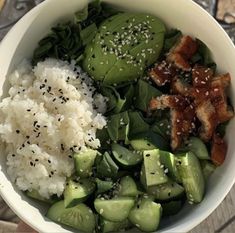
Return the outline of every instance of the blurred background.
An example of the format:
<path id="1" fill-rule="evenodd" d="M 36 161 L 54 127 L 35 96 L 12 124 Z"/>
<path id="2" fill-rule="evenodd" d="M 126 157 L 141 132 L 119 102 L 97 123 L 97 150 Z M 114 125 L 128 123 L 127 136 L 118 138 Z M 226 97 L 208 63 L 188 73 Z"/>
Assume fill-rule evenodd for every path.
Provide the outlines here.
<path id="1" fill-rule="evenodd" d="M 216 211 L 201 224 L 189 233 L 235 233 L 235 186 L 233 188 L 222 204 L 218 207 Z M 44 0 L 0 0 L 0 42 L 6 34 L 15 23 L 26 13 L 31 9 Z M 235 44 L 235 0 L 193 0 L 209 12 L 221 25 L 226 31 Z M 4 233 L 15 232 L 17 222 L 19 221 L 17 217 L 11 212 L 4 202 L 0 200 L 0 233 Z M 235 66 L 235 60 L 234 63 Z"/>

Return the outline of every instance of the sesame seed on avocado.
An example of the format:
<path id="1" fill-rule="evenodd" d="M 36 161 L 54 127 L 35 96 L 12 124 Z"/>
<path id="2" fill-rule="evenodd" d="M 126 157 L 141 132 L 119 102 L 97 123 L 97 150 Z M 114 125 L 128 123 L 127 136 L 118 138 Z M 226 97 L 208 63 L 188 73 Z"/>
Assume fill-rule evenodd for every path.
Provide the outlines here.
<path id="1" fill-rule="evenodd" d="M 156 62 L 161 52 L 163 45 L 165 32 L 166 30 L 163 22 L 154 16 L 138 13 L 120 13 L 104 21 L 100 27 L 93 41 L 86 47 L 84 55 L 83 66 L 84 70 L 97 81 L 101 81 L 107 84 L 121 83 L 121 82 L 133 80 L 143 75 L 145 68 Z"/>

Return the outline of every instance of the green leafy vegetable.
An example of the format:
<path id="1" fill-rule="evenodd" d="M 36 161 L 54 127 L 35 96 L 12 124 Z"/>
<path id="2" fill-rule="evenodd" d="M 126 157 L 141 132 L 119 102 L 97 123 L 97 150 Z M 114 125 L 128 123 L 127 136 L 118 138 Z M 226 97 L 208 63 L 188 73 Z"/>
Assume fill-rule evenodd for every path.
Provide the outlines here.
<path id="1" fill-rule="evenodd" d="M 206 44 L 204 44 L 201 40 L 197 39 L 198 47 L 199 45 L 198 52 L 192 57 L 191 61 L 194 63 L 197 63 L 203 65 L 207 67 L 210 67 L 215 73 L 217 65 L 216 64 L 213 60 L 211 54 L 210 50 L 209 49 Z"/>
<path id="2" fill-rule="evenodd" d="M 217 127 L 216 132 L 222 137 L 224 137 L 226 133 L 226 129 L 228 124 L 229 124 L 229 121 L 227 121 L 227 122 L 219 124 Z"/>
<path id="3" fill-rule="evenodd" d="M 134 106 L 138 109 L 145 112 L 147 111 L 149 104 L 149 103 L 151 99 L 161 95 L 163 94 L 157 89 L 153 87 L 153 86 L 146 82 L 142 80 L 139 80 L 136 87 L 135 92 L 135 97 Z"/>
<path id="4" fill-rule="evenodd" d="M 117 113 L 121 112 L 126 102 L 125 96 L 123 99 L 120 97 L 120 95 L 114 87 L 110 86 L 102 86 L 100 89 L 101 94 L 108 98 L 107 109 L 107 113 Z"/>
<path id="5" fill-rule="evenodd" d="M 129 117 L 128 112 L 124 112 L 122 113 L 121 113 L 110 116 L 110 118 L 107 125 L 108 127 L 108 132 L 110 137 L 112 141 L 125 140 L 126 142 L 128 141 L 129 127 Z"/>
<path id="6" fill-rule="evenodd" d="M 152 131 L 160 135 L 166 139 L 169 139 L 170 137 L 170 123 L 168 119 L 163 119 L 159 121 L 156 121 L 151 127 Z"/>
<path id="7" fill-rule="evenodd" d="M 176 43 L 180 38 L 182 35 L 181 31 L 180 31 L 176 29 L 171 29 L 173 30 L 168 31 L 165 36 L 164 48 L 163 49 L 164 52 L 168 52 Z"/>
<path id="8" fill-rule="evenodd" d="M 69 61 L 74 60 L 78 63 L 83 59 L 83 53 L 86 45 L 92 41 L 96 34 L 97 28 L 102 21 L 108 17 L 118 12 L 105 7 L 103 9 L 103 4 L 101 4 L 99 0 L 96 0 L 92 2 L 81 11 L 75 13 L 73 22 L 66 22 L 53 27 L 51 33 L 40 41 L 34 53 L 32 62 L 34 66 L 40 61 L 48 57 L 52 57 L 58 59 L 65 60 Z"/>
<path id="9" fill-rule="evenodd" d="M 91 42 L 95 35 L 97 31 L 97 27 L 95 23 L 94 23 L 90 25 L 81 31 L 80 34 L 83 45 L 84 46 L 85 46 L 89 43 Z"/>

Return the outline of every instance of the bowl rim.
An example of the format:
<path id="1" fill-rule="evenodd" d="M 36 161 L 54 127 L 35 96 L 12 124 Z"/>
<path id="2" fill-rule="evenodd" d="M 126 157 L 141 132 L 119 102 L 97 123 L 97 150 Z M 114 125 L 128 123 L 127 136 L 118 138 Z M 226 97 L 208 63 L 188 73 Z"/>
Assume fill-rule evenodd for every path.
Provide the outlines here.
<path id="1" fill-rule="evenodd" d="M 189 231 L 198 225 L 210 215 L 222 202 L 231 189 L 235 182 L 235 175 L 231 180 L 231 181 L 224 189 L 223 195 L 219 196 L 215 201 L 213 206 L 209 207 L 206 211 L 196 218 L 192 219 L 191 223 L 186 226 L 185 224 L 182 232 L 186 232 Z M 9 39 L 16 34 L 17 30 L 28 18 L 33 17 L 35 17 L 33 15 L 37 13 L 45 7 L 48 2 L 54 1 L 56 0 L 48 0 L 41 3 L 32 9 L 23 16 L 11 29 L 6 35 L 1 42 L 0 46 L 0 50 L 1 52 L 2 48 L 6 46 Z M 35 222 L 31 222 L 28 217 L 27 214 L 23 213 L 23 211 L 18 211 L 13 207 L 16 205 L 0 187 L 0 194 L 5 201 L 10 207 L 18 216 L 20 218 L 33 228 L 39 232 L 43 232 L 42 231 L 39 225 Z M 229 36 L 218 22 L 208 12 L 195 2 L 192 0 L 190 2 L 194 8 L 195 7 L 198 9 L 207 17 L 209 21 L 217 27 L 223 35 L 231 48 L 231 49 L 235 51 L 235 46 Z M 188 0 L 177 0 L 179 1 L 183 4 L 185 4 L 189 2 Z M 172 233 L 172 232 L 160 230 L 156 232 L 167 232 Z M 107 3 L 110 0 L 106 0 Z M 0 173 L 4 173 L 1 170 Z M 64 230 L 67 232 L 69 231 Z M 36 15 L 35 18 L 37 17 Z M 45 226 L 44 229 L 45 231 Z"/>

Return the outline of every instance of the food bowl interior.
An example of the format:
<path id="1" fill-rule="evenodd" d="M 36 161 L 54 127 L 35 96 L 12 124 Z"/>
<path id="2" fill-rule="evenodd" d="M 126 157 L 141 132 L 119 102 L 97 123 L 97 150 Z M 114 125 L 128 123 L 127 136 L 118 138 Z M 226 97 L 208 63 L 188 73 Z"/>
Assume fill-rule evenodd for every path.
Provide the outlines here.
<path id="1" fill-rule="evenodd" d="M 213 54 L 214 59 L 218 66 L 219 72 L 230 72 L 232 77 L 231 94 L 231 101 L 235 103 L 234 95 L 232 90 L 235 86 L 235 49 L 232 43 L 226 34 L 213 18 L 193 2 L 188 0 L 135 0 L 134 5 L 132 0 L 105 0 L 109 3 L 124 10 L 141 12 L 153 14 L 163 20 L 166 24 L 168 28 L 178 28 L 184 33 L 199 38 L 208 45 Z M 69 19 L 77 11 L 81 9 L 87 4 L 88 0 L 70 0 L 68 5 L 68 0 L 47 0 L 34 9 L 21 19 L 6 37 L 3 41 L 0 48 L 0 62 L 1 66 L 0 75 L 0 85 L 3 96 L 6 96 L 9 86 L 8 82 L 5 78 L 20 62 L 23 59 L 32 57 L 33 52 L 37 45 L 37 42 L 47 34 L 52 26 L 59 22 Z M 186 205 L 180 214 L 162 221 L 159 232 L 187 232 L 203 220 L 218 206 L 230 189 L 233 184 L 235 176 L 235 156 L 234 158 L 235 144 L 232 142 L 235 135 L 235 120 L 232 120 L 227 130 L 226 138 L 228 145 L 228 153 L 224 165 L 217 169 L 208 182 L 206 195 L 202 203 L 194 206 Z M 0 168 L 0 191 L 2 196 L 17 214 L 25 221 L 40 232 L 69 232 L 69 228 L 66 229 L 50 221 L 44 217 L 47 207 L 26 197 L 9 181 L 9 177 L 7 176 L 4 149 L 4 145 L 1 145 Z"/>

